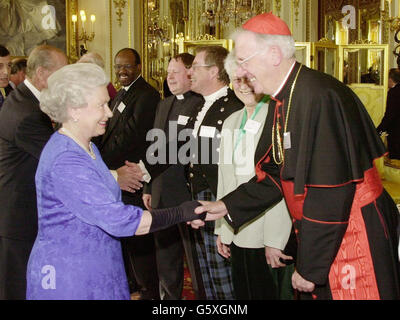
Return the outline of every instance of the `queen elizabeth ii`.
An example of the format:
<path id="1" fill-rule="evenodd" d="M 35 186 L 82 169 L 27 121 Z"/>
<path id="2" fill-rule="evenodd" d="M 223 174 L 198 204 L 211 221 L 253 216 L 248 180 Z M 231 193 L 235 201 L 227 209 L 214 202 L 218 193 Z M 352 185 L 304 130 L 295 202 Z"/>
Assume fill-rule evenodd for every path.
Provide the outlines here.
<path id="1" fill-rule="evenodd" d="M 101 68 L 93 64 L 76 64 L 63 67 L 48 78 L 48 89 L 43 90 L 41 96 L 41 109 L 54 121 L 61 123 L 61 128 L 52 135 L 42 152 L 36 174 L 36 183 L 38 206 L 38 234 L 29 259 L 27 274 L 27 299 L 129 299 L 130 297 L 123 261 L 119 237 L 140 235 L 162 229 L 170 225 L 199 218 L 193 211 L 198 206 L 198 202 L 187 202 L 176 208 L 148 211 L 121 202 L 121 192 L 117 183 L 102 160 L 99 152 L 90 139 L 104 133 L 108 119 L 113 115 L 108 106 L 109 96 L 107 90 L 109 80 Z"/>

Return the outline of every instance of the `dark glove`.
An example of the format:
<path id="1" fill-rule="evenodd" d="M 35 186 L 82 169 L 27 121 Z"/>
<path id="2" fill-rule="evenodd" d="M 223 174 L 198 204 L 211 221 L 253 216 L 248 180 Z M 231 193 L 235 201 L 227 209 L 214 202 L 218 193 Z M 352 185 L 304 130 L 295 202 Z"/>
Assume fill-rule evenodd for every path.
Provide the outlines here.
<path id="1" fill-rule="evenodd" d="M 179 206 L 170 208 L 160 209 L 155 209 L 150 212 L 152 216 L 152 223 L 149 232 L 159 231 L 168 227 L 179 223 L 184 222 L 200 219 L 204 221 L 206 217 L 206 213 L 198 214 L 194 213 L 194 211 L 197 207 L 202 205 L 196 201 L 186 201 Z"/>

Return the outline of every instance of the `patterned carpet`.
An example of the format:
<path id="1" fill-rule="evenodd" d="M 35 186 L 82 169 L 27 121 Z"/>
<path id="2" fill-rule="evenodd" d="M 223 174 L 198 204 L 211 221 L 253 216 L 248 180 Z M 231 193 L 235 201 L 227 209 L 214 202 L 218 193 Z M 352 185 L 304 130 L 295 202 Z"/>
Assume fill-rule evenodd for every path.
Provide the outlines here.
<path id="1" fill-rule="evenodd" d="M 192 285 L 192 279 L 188 268 L 185 259 L 184 268 L 184 285 L 182 295 L 182 300 L 195 300 L 195 296 L 194 291 Z"/>

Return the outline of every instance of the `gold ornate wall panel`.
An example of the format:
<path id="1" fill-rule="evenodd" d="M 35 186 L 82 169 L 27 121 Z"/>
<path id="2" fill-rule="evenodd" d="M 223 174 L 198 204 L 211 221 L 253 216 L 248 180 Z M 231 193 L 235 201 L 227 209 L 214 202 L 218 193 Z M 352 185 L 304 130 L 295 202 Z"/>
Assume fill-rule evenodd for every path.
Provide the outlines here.
<path id="1" fill-rule="evenodd" d="M 383 116 L 384 112 L 385 100 L 384 91 L 382 87 L 377 86 L 373 86 L 366 84 L 351 84 L 350 87 L 357 95 L 363 103 L 373 121 L 375 126 L 378 126 Z"/>
<path id="2" fill-rule="evenodd" d="M 77 60 L 79 52 L 78 51 L 78 43 L 76 31 L 75 33 L 73 23 L 71 19 L 72 15 L 77 15 L 78 11 L 78 0 L 69 0 L 67 1 L 66 2 L 66 22 L 67 26 L 66 30 L 67 44 L 67 51 L 66 53 L 70 61 L 73 62 Z"/>
<path id="3" fill-rule="evenodd" d="M 375 125 L 378 126 L 384 114 L 386 103 L 388 83 L 389 61 L 389 45 L 384 45 L 363 44 L 365 45 L 349 45 L 339 46 L 339 80 L 343 81 L 344 69 L 345 68 L 344 61 L 348 62 L 347 72 L 348 76 L 347 82 L 360 99 L 364 104 Z"/>

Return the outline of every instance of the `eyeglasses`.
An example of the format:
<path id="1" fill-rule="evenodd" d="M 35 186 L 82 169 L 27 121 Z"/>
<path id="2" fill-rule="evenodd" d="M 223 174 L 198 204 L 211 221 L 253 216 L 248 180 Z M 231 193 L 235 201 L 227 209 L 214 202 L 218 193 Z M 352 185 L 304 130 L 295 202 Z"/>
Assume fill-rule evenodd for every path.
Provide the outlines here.
<path id="1" fill-rule="evenodd" d="M 240 61 L 237 61 L 238 65 L 243 67 L 247 65 L 248 61 L 249 61 L 253 58 L 258 54 L 262 52 L 261 51 L 257 51 L 255 52 L 246 58 Z"/>
<path id="2" fill-rule="evenodd" d="M 114 65 L 114 69 L 117 70 L 124 69 L 122 68 L 128 69 L 132 69 L 137 65 L 125 64 L 126 65 L 122 65 L 116 64 L 118 65 Z"/>
<path id="3" fill-rule="evenodd" d="M 204 67 L 208 67 L 215 66 L 215 64 L 210 65 L 206 65 L 205 64 L 201 65 L 193 65 L 190 67 L 194 70 L 198 69 L 196 68 Z"/>

